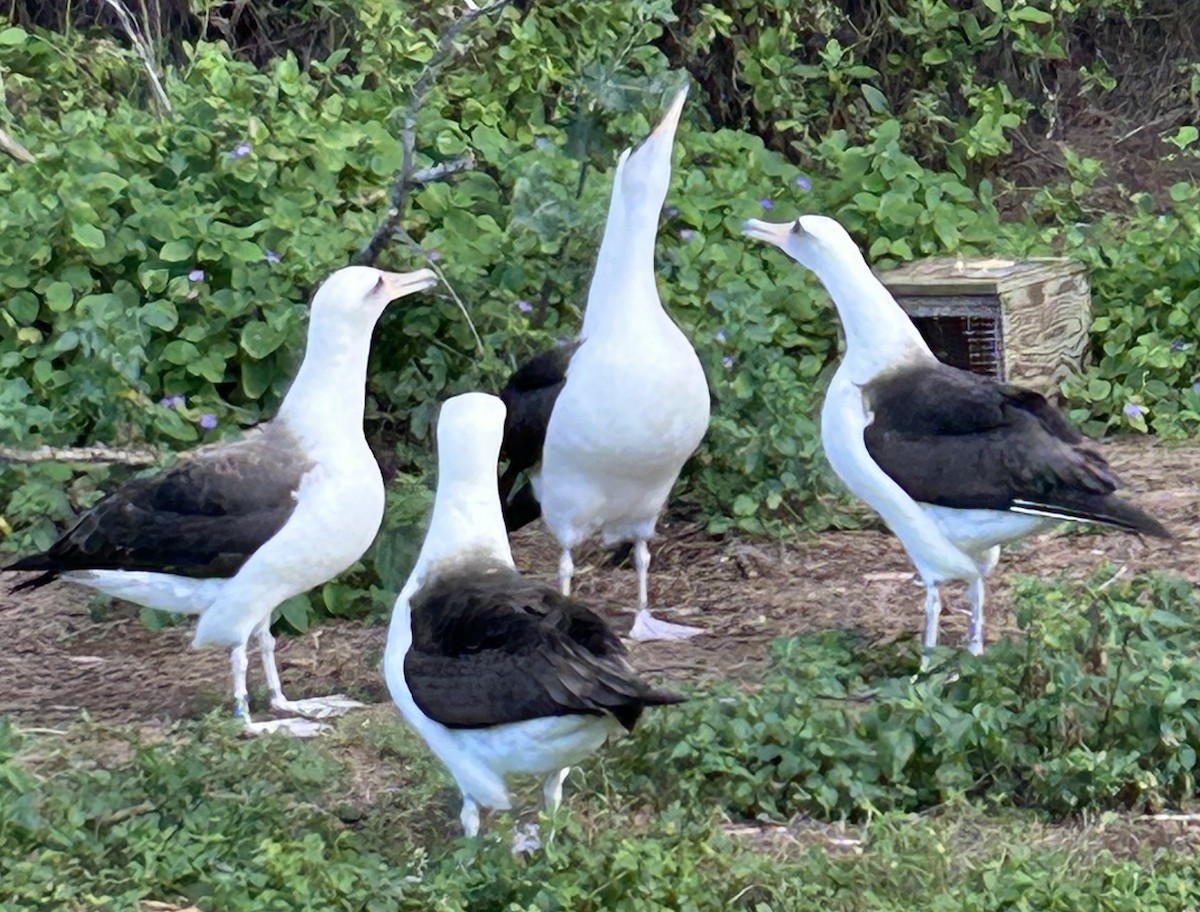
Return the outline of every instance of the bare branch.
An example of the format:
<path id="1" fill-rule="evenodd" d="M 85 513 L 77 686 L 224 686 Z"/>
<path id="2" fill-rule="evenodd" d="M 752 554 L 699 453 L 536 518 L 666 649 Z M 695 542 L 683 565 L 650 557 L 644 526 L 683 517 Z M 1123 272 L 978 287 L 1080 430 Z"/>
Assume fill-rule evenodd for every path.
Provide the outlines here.
<path id="1" fill-rule="evenodd" d="M 104 3 L 114 10 L 117 15 L 148 75 L 155 98 L 163 113 L 170 114 L 173 109 L 162 83 L 148 41 L 139 28 L 135 17 L 121 0 L 103 0 Z"/>
<path id="2" fill-rule="evenodd" d="M 391 191 L 391 203 L 386 217 L 355 260 L 361 264 L 374 265 L 383 250 L 396 233 L 404 217 L 411 191 L 417 184 L 443 178 L 474 166 L 473 156 L 470 164 L 438 171 L 439 166 L 417 171 L 415 161 L 416 130 L 420 113 L 435 82 L 445 64 L 459 52 L 454 46 L 455 39 L 481 18 L 499 13 L 514 0 L 500 0 L 485 7 L 472 9 L 451 23 L 440 35 L 438 47 L 413 85 L 401 132 L 402 162 Z M 427 181 L 417 179 L 424 174 L 430 175 Z"/>
<path id="3" fill-rule="evenodd" d="M 113 448 L 97 445 L 89 447 L 57 447 L 43 446 L 28 450 L 0 446 L 0 462 L 25 463 L 59 462 L 126 465 L 137 467 L 157 465 L 163 454 L 150 450 Z"/>

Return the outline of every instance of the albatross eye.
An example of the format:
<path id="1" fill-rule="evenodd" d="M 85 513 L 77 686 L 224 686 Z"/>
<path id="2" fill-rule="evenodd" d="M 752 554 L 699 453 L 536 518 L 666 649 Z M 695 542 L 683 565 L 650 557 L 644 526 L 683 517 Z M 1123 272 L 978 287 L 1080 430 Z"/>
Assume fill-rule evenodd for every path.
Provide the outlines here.
<path id="1" fill-rule="evenodd" d="M 377 279 L 372 288 L 369 294 L 375 294 L 383 289 L 385 282 L 384 276 L 380 274 Z"/>

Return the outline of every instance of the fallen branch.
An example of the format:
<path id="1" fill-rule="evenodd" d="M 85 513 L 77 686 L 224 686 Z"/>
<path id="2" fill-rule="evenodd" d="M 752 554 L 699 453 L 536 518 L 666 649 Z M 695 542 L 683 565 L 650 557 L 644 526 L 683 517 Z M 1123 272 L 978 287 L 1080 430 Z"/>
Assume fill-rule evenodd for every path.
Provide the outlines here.
<path id="1" fill-rule="evenodd" d="M 156 806 L 147 800 L 137 804 L 102 815 L 94 819 L 94 823 L 98 827 L 110 826 L 128 819 L 150 813 L 156 810 Z"/>
<path id="2" fill-rule="evenodd" d="M 26 163 L 31 163 L 35 161 L 34 157 L 21 143 L 14 139 L 2 128 L 0 128 L 0 149 L 16 160 Z"/>
<path id="3" fill-rule="evenodd" d="M 500 0 L 486 7 L 472 9 L 449 25 L 440 35 L 438 47 L 415 82 L 401 131 L 402 163 L 391 189 L 391 204 L 385 218 L 355 260 L 360 264 L 374 266 L 384 248 L 397 233 L 405 214 L 412 189 L 419 184 L 439 180 L 474 166 L 474 158 L 469 154 L 463 158 L 418 171 L 415 166 L 416 130 L 419 116 L 438 75 L 450 58 L 458 53 L 454 46 L 455 39 L 480 18 L 498 13 L 511 4 L 514 0 Z"/>
<path id="4" fill-rule="evenodd" d="M 27 450 L 0 446 L 0 462 L 28 463 L 57 462 L 125 465 L 139 467 L 157 465 L 162 454 L 149 450 L 113 448 L 98 445 L 89 447 L 57 447 L 43 446 Z"/>

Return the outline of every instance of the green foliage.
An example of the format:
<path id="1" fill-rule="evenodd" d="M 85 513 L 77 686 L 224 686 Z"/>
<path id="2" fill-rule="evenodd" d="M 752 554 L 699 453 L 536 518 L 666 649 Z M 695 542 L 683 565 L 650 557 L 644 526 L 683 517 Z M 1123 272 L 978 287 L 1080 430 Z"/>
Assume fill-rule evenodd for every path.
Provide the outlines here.
<path id="1" fill-rule="evenodd" d="M 654 716 L 653 736 L 630 745 L 622 788 L 689 802 L 717 801 L 738 815 L 859 817 L 890 810 L 922 811 L 964 794 L 994 804 L 1036 808 L 1059 814 L 1111 807 L 1160 808 L 1189 800 L 1196 791 L 1196 762 L 1200 744 L 1200 665 L 1190 645 L 1200 609 L 1190 584 L 1158 575 L 1117 583 L 1101 574 L 1084 588 L 1024 582 L 1017 594 L 1017 613 L 1024 640 L 998 642 L 981 658 L 943 649 L 944 667 L 913 679 L 916 656 L 891 654 L 849 632 L 837 631 L 779 643 L 776 670 L 755 693 L 699 700 L 679 710 Z"/>
<path id="2" fill-rule="evenodd" d="M 240 739 L 228 724 L 192 723 L 145 738 L 96 726 L 74 726 L 67 735 L 21 736 L 0 722 L 0 909 L 139 909 L 157 903 L 239 912 L 502 912 L 555 909 L 660 912 L 725 908 L 750 912 L 823 912 L 831 908 L 880 912 L 907 912 L 918 896 L 922 909 L 994 912 L 1016 908 L 1051 910 L 1148 908 L 1184 912 L 1199 901 L 1197 856 L 1187 849 L 1128 852 L 1147 828 L 1110 814 L 1088 827 L 1046 826 L 1027 814 L 986 815 L 966 804 L 950 804 L 937 816 L 886 814 L 847 830 L 800 824 L 785 832 L 726 826 L 708 806 L 672 801 L 654 812 L 641 805 L 642 794 L 613 795 L 594 768 L 568 781 L 568 809 L 555 816 L 553 837 L 544 850 L 515 859 L 510 853 L 510 817 L 492 817 L 474 844 L 447 834 L 458 823 L 444 777 L 412 734 L 397 723 L 371 719 L 313 743 L 282 738 Z M 684 765 L 670 774 L 684 781 L 700 772 Z M 836 838 L 854 843 L 854 852 L 837 848 Z"/>

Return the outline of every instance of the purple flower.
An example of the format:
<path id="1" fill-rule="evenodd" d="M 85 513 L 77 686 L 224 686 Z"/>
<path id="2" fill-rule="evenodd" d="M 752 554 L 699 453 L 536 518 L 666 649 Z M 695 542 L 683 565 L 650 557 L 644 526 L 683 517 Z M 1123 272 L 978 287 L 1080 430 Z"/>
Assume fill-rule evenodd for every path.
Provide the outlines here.
<path id="1" fill-rule="evenodd" d="M 1123 411 L 1126 416 L 1131 419 L 1135 419 L 1141 417 L 1146 411 L 1142 405 L 1135 403 L 1127 403 L 1124 407 Z"/>
<path id="2" fill-rule="evenodd" d="M 427 260 L 431 263 L 436 263 L 443 257 L 439 250 L 434 249 L 430 251 L 426 254 Z"/>
<path id="3" fill-rule="evenodd" d="M 539 137 L 535 139 L 535 146 L 539 149 L 545 149 L 551 147 L 551 141 L 545 137 Z"/>
<path id="4" fill-rule="evenodd" d="M 281 262 L 282 256 L 274 250 L 268 248 L 264 248 L 264 256 L 267 262 L 273 264 Z"/>
<path id="5" fill-rule="evenodd" d="M 796 177 L 794 182 L 797 187 L 806 192 L 812 189 L 812 181 L 807 175 L 801 174 Z"/>
<path id="6" fill-rule="evenodd" d="M 696 237 L 696 230 L 686 228 L 679 231 L 679 236 L 682 241 L 689 242 Z"/>
<path id="7" fill-rule="evenodd" d="M 727 342 L 727 336 L 726 329 L 722 326 L 715 335 L 716 340 L 722 343 Z"/>
<path id="8" fill-rule="evenodd" d="M 237 160 L 245 157 L 249 155 L 253 152 L 253 147 L 251 143 L 243 141 L 234 148 L 230 154 L 231 159 Z"/>
<path id="9" fill-rule="evenodd" d="M 171 394 L 160 400 L 160 406 L 167 408 L 176 409 L 183 407 L 186 402 L 186 397 L 180 394 Z"/>
<path id="10" fill-rule="evenodd" d="M 759 202 L 763 209 L 769 211 L 774 209 L 774 205 L 773 201 L 769 198 L 763 198 L 759 200 Z"/>
<path id="11" fill-rule="evenodd" d="M 1200 396 L 1200 381 L 1196 381 L 1198 382 L 1193 383 L 1192 390 Z"/>
<path id="12" fill-rule="evenodd" d="M 722 358 L 722 363 L 724 367 L 728 369 L 733 367 L 735 359 L 732 355 L 727 355 Z"/>
<path id="13" fill-rule="evenodd" d="M 673 218 L 679 214 L 678 208 L 674 206 L 667 206 L 663 211 L 664 215 L 668 218 Z"/>
<path id="14" fill-rule="evenodd" d="M 528 314 L 534 309 L 532 305 L 528 300 L 521 299 L 516 302 L 516 306 L 521 313 Z"/>
<path id="15" fill-rule="evenodd" d="M 188 279 L 193 282 L 201 282 L 205 280 L 206 275 L 203 269 L 197 268 L 192 269 L 188 274 Z"/>
<path id="16" fill-rule="evenodd" d="M 1172 351 L 1182 352 L 1187 350 L 1189 346 L 1188 343 L 1180 339 L 1174 339 L 1171 344 Z"/>
<path id="17" fill-rule="evenodd" d="M 198 423 L 204 430 L 212 430 L 218 425 L 218 419 L 213 413 L 206 413 L 200 416 Z"/>

